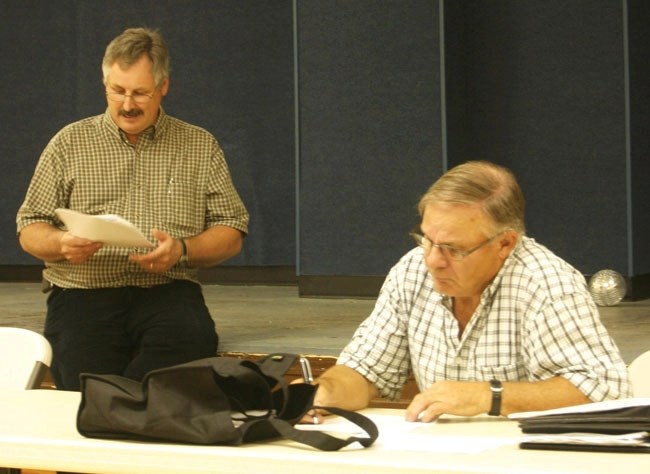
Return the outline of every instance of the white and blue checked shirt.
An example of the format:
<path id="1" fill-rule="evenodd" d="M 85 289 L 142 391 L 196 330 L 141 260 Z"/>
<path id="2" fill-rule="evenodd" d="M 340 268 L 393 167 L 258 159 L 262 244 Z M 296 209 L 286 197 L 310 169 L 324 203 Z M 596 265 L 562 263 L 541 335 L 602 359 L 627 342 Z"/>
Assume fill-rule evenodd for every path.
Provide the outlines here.
<path id="1" fill-rule="evenodd" d="M 503 381 L 540 381 L 556 376 L 565 377 L 594 402 L 632 396 L 626 367 L 615 344 L 600 321 L 599 313 L 588 291 L 584 277 L 574 268 L 532 239 L 524 236 L 492 282 L 482 294 L 480 303 L 460 338 L 458 324 L 451 311 L 451 299 L 437 292 L 425 265 L 421 248 L 410 250 L 389 272 L 372 313 L 359 327 L 337 361 L 356 370 L 376 386 L 382 397 L 398 399 L 409 373 L 413 373 L 420 391 L 439 380 L 486 381 L 494 378 Z"/>

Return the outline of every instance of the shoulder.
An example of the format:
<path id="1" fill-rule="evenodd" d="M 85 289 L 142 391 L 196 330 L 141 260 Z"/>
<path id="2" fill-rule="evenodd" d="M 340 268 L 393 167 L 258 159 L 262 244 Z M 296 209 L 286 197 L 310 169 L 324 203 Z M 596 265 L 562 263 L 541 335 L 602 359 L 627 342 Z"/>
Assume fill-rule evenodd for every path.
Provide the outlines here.
<path id="1" fill-rule="evenodd" d="M 195 139 L 199 139 L 213 142 L 217 142 L 213 134 L 203 127 L 190 123 L 166 114 L 164 122 L 161 124 L 165 133 L 176 134 L 185 134 Z"/>
<path id="2" fill-rule="evenodd" d="M 409 300 L 414 299 L 420 294 L 422 289 L 426 287 L 431 290 L 433 285 L 423 258 L 422 249 L 417 247 L 405 253 L 390 270 L 386 278 L 382 287 L 382 293 L 390 292 L 400 294 L 400 299 Z"/>
<path id="3" fill-rule="evenodd" d="M 101 125 L 104 115 L 98 115 L 96 116 L 88 117 L 68 124 L 61 128 L 54 137 L 54 139 L 61 138 L 67 138 L 77 136 L 81 134 L 84 134 L 90 131 L 96 131 Z"/>
<path id="4" fill-rule="evenodd" d="M 512 254 L 501 284 L 517 286 L 521 292 L 525 288 L 529 291 L 541 292 L 549 297 L 554 298 L 573 293 L 586 291 L 585 278 L 577 269 L 547 248 L 530 237 L 524 236 Z"/>
<path id="5" fill-rule="evenodd" d="M 49 141 L 44 151 L 44 155 L 64 153 L 76 143 L 85 143 L 94 142 L 98 136 L 98 131 L 102 125 L 102 115 L 82 119 L 68 124 L 61 128 Z"/>

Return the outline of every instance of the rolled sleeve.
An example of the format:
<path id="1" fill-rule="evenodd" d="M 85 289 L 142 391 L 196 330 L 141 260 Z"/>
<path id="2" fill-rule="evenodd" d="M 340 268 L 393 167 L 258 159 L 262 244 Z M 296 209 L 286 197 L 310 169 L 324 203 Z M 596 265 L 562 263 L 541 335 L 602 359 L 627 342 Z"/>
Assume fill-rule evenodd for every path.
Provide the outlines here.
<path id="1" fill-rule="evenodd" d="M 537 337 L 529 337 L 527 346 L 530 359 L 529 365 L 533 379 L 541 380 L 556 376 L 562 376 L 572 383 L 586 396 L 593 401 L 601 401 L 622 398 L 631 396 L 631 385 L 628 380 L 627 369 L 619 354 L 618 348 L 602 324 L 595 304 L 583 293 L 571 293 L 555 299 L 545 306 L 530 322 L 527 333 Z"/>
<path id="2" fill-rule="evenodd" d="M 348 366 L 362 375 L 374 385 L 382 397 L 395 400 L 399 398 L 408 377 L 410 365 L 408 343 L 405 326 L 403 322 L 404 311 L 399 301 L 397 289 L 393 285 L 393 279 L 389 276 L 383 286 L 372 313 L 356 330 L 351 340 L 339 356 L 338 363 Z"/>

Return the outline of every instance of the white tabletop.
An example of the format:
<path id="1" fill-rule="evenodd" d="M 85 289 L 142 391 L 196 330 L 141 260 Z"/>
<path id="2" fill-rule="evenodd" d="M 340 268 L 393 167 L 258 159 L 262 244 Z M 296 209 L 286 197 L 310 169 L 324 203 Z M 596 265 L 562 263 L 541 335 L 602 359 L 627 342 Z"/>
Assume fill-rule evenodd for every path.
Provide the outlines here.
<path id="1" fill-rule="evenodd" d="M 0 392 L 0 466 L 92 473 L 228 473 L 236 474 L 345 473 L 499 473 L 503 474 L 568 473 L 610 474 L 622 471 L 626 473 L 650 473 L 650 454 L 637 454 L 520 450 L 518 445 L 521 435 L 517 422 L 487 417 L 468 418 L 446 418 L 432 424 L 404 422 L 402 410 L 371 409 L 364 412 L 378 424 L 380 437 L 372 447 L 367 449 L 355 446 L 336 452 L 323 452 L 288 441 L 280 440 L 234 447 L 206 446 L 116 441 L 83 438 L 76 430 L 76 415 L 80 397 L 79 393 L 48 390 Z M 334 430 L 345 430 L 343 423 L 331 416 L 324 425 Z"/>

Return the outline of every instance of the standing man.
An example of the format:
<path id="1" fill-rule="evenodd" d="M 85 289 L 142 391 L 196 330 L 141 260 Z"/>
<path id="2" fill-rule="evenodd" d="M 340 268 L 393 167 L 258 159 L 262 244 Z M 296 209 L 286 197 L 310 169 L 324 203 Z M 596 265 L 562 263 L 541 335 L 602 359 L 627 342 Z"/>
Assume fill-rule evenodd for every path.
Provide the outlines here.
<path id="1" fill-rule="evenodd" d="M 506 415 L 515 412 L 547 409 L 632 396 L 626 368 L 617 348 L 600 321 L 599 314 L 581 273 L 524 233 L 524 196 L 514 176 L 506 169 L 490 162 L 469 162 L 451 169 L 432 185 L 419 202 L 420 228 L 412 234 L 418 246 L 404 255 L 388 274 L 372 314 L 360 325 L 335 365 L 319 377 L 315 405 L 362 409 L 376 396 L 398 398 L 409 374 L 413 374 L 420 390 L 406 410 L 406 420 L 432 421 L 442 414 L 469 416 L 481 414 Z"/>
<path id="2" fill-rule="evenodd" d="M 58 389 L 79 390 L 79 373 L 119 374 L 140 380 L 149 370 L 216 355 L 218 339 L 213 320 L 206 307 L 198 279 L 198 268 L 214 266 L 240 252 L 249 217 L 232 181 L 221 149 L 214 136 L 202 129 L 167 115 L 160 105 L 169 88 L 169 53 L 162 37 L 157 31 L 139 28 L 126 30 L 108 45 L 102 62 L 103 78 L 108 107 L 105 113 L 70 124 L 58 132 L 43 151 L 17 217 L 17 228 L 22 249 L 45 262 L 44 280 L 49 292 L 44 334 L 53 347 L 52 375 Z M 117 214 L 134 223 L 157 246 L 151 251 L 105 246 L 102 242 L 86 240 L 67 231 L 53 212 L 58 208 L 66 208 L 88 214 Z"/>

